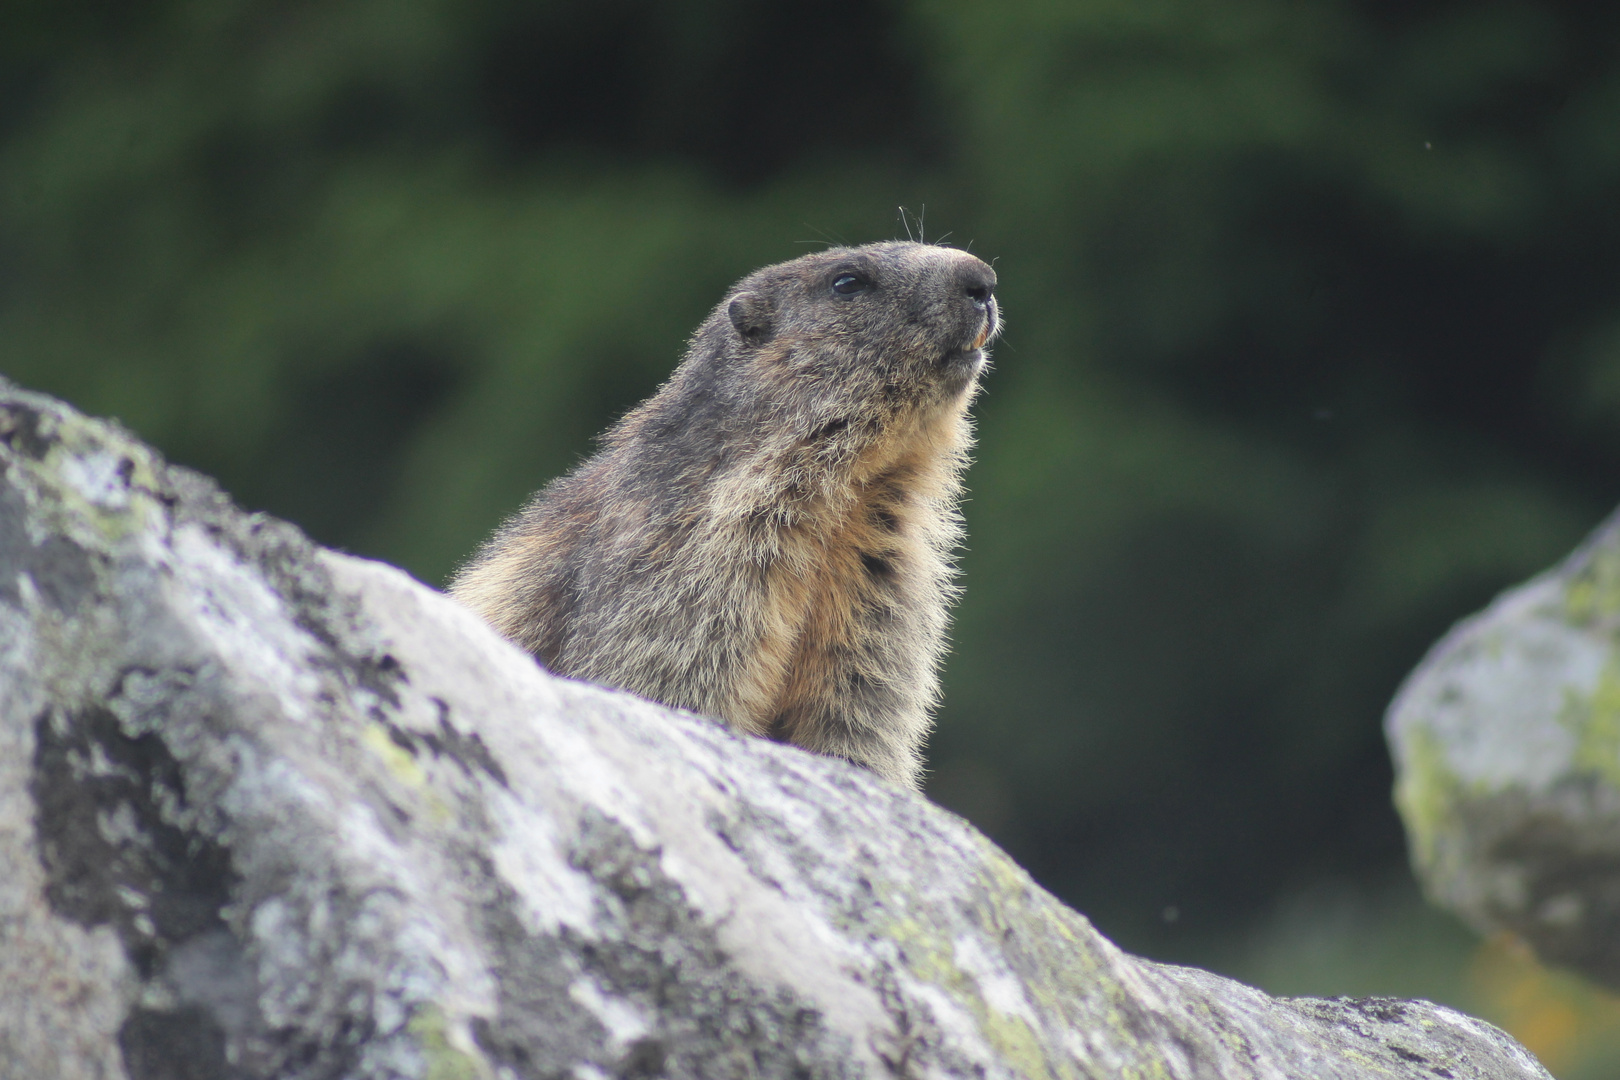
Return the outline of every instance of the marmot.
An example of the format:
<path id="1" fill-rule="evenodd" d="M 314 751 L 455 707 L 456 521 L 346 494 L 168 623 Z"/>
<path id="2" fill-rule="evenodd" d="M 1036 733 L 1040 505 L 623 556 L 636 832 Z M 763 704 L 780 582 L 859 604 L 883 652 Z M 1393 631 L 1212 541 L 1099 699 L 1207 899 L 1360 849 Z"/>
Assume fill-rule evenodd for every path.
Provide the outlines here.
<path id="1" fill-rule="evenodd" d="M 957 504 L 972 434 L 968 411 L 1000 321 L 992 267 L 964 251 L 907 241 L 828 250 L 757 271 L 737 284 L 693 335 L 684 359 L 667 383 L 605 433 L 600 452 L 535 495 L 456 575 L 449 591 L 558 674 L 623 688 L 657 701 L 718 717 L 743 730 L 850 760 L 912 788 L 920 785 L 920 747 L 929 731 L 954 584 L 953 550 L 962 536 Z"/>

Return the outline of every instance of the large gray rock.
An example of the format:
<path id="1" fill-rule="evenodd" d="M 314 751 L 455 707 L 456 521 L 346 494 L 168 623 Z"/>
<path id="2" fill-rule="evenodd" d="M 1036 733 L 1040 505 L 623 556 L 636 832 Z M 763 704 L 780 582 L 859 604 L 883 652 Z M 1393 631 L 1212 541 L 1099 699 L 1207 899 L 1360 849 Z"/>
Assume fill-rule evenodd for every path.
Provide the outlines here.
<path id="1" fill-rule="evenodd" d="M 1397 763 L 1397 802 L 1409 832 L 1414 866 L 1433 900 L 1454 910 L 1481 931 L 1508 929 L 1529 942 L 1539 955 L 1620 989 L 1620 574 L 1620 518 L 1617 514 L 1557 568 L 1499 597 L 1486 611 L 1460 624 L 1434 648 L 1399 692 L 1387 715 L 1387 731 Z"/>
<path id="2" fill-rule="evenodd" d="M 1206 973 L 1123 955 L 961 820 L 855 769 L 604 690 L 552 678 L 450 600 L 386 566 L 317 550 L 286 524 L 238 512 L 203 479 L 164 464 L 129 436 L 40 397 L 0 387 L 0 1076 L 195 1078 L 785 1077 L 1545 1078 L 1547 1074 L 1502 1032 L 1440 1006 L 1389 1000 L 1280 1000 Z"/>

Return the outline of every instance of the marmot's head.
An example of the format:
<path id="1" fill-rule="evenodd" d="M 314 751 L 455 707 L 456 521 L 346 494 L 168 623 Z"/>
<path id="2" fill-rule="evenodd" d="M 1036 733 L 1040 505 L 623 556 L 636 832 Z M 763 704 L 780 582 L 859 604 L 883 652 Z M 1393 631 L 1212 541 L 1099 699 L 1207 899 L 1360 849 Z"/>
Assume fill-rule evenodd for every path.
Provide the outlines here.
<path id="1" fill-rule="evenodd" d="M 953 399 L 968 391 L 985 363 L 984 345 L 1000 330 L 993 269 L 976 257 L 957 249 L 907 242 L 887 242 L 852 248 L 835 248 L 757 271 L 736 285 L 704 330 L 732 335 L 732 347 L 721 350 L 783 389 L 790 385 L 848 402 L 855 398 L 882 400 L 892 407 Z"/>

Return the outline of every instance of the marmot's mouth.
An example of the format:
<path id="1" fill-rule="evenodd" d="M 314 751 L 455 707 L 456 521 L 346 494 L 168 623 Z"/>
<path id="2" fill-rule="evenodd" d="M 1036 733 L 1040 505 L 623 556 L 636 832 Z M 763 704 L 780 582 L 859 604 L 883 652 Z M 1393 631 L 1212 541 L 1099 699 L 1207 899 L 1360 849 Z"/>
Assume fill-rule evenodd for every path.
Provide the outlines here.
<path id="1" fill-rule="evenodd" d="M 971 349 L 977 350 L 983 347 L 989 337 L 991 328 L 989 320 L 987 320 L 972 344 Z"/>

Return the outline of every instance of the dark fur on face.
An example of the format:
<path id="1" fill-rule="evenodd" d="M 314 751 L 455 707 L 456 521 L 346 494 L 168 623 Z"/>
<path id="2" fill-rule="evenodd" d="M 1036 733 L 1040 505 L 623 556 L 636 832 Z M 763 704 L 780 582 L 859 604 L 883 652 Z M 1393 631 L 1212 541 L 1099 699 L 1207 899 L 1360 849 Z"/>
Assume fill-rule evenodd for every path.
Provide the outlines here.
<path id="1" fill-rule="evenodd" d="M 485 545 L 452 584 L 451 592 L 557 673 L 627 689 L 661 702 L 717 716 L 742 729 L 847 758 L 901 783 L 917 784 L 954 584 L 950 556 L 961 535 L 956 506 L 972 433 L 967 411 L 986 360 L 983 346 L 1001 329 L 990 266 L 954 248 L 896 242 L 829 250 L 758 271 L 737 284 L 694 334 L 685 359 L 665 385 L 606 434 L 601 452 L 539 493 Z"/>

